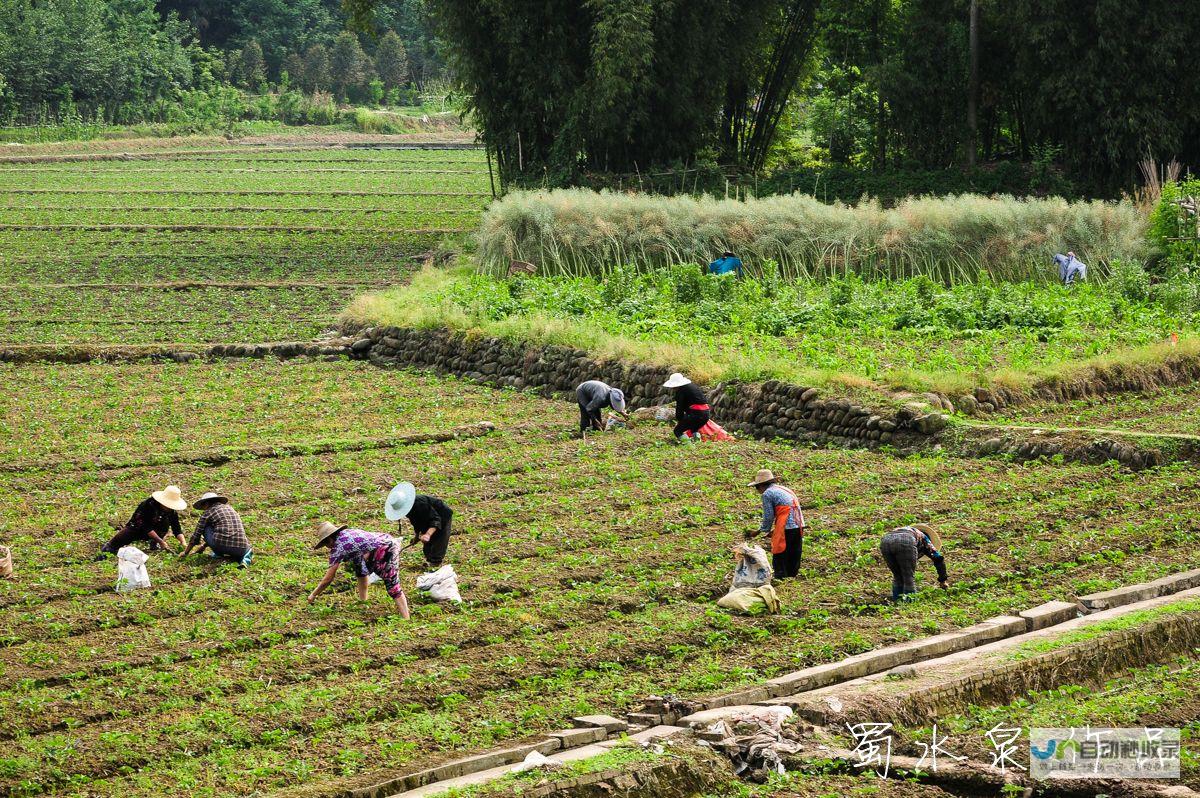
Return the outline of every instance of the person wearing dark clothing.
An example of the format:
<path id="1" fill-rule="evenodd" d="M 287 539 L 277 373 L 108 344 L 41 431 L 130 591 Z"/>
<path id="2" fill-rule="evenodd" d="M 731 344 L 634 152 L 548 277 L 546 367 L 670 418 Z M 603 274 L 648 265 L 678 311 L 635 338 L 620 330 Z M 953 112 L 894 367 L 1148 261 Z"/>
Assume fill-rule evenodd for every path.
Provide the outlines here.
<path id="1" fill-rule="evenodd" d="M 932 560 L 938 575 L 939 588 L 948 588 L 948 578 L 944 557 L 940 551 L 940 537 L 929 525 L 919 524 L 894 529 L 883 536 L 880 547 L 881 553 L 893 576 L 892 600 L 896 601 L 916 593 L 915 580 L 915 571 L 919 557 L 926 556 Z"/>
<path id="2" fill-rule="evenodd" d="M 674 436 L 681 442 L 691 442 L 699 439 L 699 431 L 711 418 L 711 410 L 704 392 L 689 379 L 679 373 L 673 373 L 663 386 L 674 390 L 676 403 Z"/>
<path id="3" fill-rule="evenodd" d="M 407 517 L 414 529 L 413 543 L 421 541 L 425 560 L 431 568 L 440 567 L 444 560 L 451 534 L 452 510 L 445 502 L 435 497 L 417 494 Z"/>
<path id="4" fill-rule="evenodd" d="M 580 413 L 580 427 L 581 435 L 591 430 L 603 430 L 602 410 L 610 407 L 619 414 L 625 415 L 626 403 L 623 392 L 598 380 L 589 380 L 579 385 L 576 392 Z"/>
<path id="5" fill-rule="evenodd" d="M 194 502 L 194 508 L 203 511 L 196 528 L 182 556 L 187 556 L 195 547 L 199 553 L 206 547 L 210 548 L 214 557 L 224 557 L 234 561 L 244 568 L 252 561 L 252 550 L 240 516 L 229 503 L 227 498 L 215 493 L 206 493 Z"/>
<path id="6" fill-rule="evenodd" d="M 188 504 L 182 499 L 180 489 L 172 484 L 162 490 L 154 492 L 151 497 L 140 503 L 129 520 L 100 550 L 95 559 L 103 559 L 106 554 L 116 554 L 120 548 L 137 542 L 151 540 L 158 549 L 171 550 L 165 538 L 172 533 L 181 545 L 185 545 L 178 512 L 186 508 Z"/>

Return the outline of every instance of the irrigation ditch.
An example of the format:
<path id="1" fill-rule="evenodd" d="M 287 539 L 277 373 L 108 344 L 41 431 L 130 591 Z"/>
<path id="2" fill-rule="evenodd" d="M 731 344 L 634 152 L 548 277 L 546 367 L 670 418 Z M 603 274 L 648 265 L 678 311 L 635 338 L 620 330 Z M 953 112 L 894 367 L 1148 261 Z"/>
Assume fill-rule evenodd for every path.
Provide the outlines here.
<path id="1" fill-rule="evenodd" d="M 975 704 L 993 706 L 1034 691 L 1079 684 L 1097 687 L 1112 677 L 1136 667 L 1163 662 L 1200 648 L 1200 568 L 1147 582 L 1042 605 L 1011 616 L 1001 616 L 958 631 L 896 645 L 803 670 L 723 695 L 683 702 L 651 697 L 641 711 L 619 718 L 600 714 L 572 719 L 575 726 L 523 744 L 484 753 L 339 792 L 338 798 L 424 798 L 455 788 L 476 790 L 473 795 L 563 796 L 685 796 L 707 792 L 735 782 L 731 768 L 709 749 L 725 734 L 714 726 L 765 708 L 787 706 L 802 719 L 799 750 L 781 758 L 787 769 L 821 775 L 858 772 L 861 759 L 837 742 L 848 723 L 923 724 Z M 936 786 L 953 795 L 1006 795 L 1016 790 L 1059 798 L 1099 794 L 1186 798 L 1197 794 L 1188 788 L 1157 783 L 1032 781 L 1024 774 L 972 760 L 930 771 L 914 758 L 894 757 L 897 775 Z M 657 765 L 578 772 L 577 768 L 557 778 L 556 767 L 610 754 L 615 748 L 648 745 L 665 754 Z M 540 783 L 505 786 L 507 774 L 534 751 L 549 758 L 551 764 Z"/>

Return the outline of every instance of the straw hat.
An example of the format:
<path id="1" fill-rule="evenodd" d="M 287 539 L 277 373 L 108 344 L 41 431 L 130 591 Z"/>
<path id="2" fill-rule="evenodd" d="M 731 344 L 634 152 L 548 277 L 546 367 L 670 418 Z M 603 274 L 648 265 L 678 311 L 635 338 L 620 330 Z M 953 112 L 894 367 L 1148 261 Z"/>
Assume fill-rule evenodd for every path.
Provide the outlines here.
<path id="1" fill-rule="evenodd" d="M 914 528 L 924 533 L 929 539 L 936 551 L 940 551 L 942 547 L 942 541 L 940 535 L 932 526 L 925 524 L 912 524 Z"/>
<path id="2" fill-rule="evenodd" d="M 678 388 L 693 382 L 681 373 L 672 373 L 662 387 L 671 388 Z"/>
<path id="3" fill-rule="evenodd" d="M 213 492 L 207 492 L 193 502 L 193 506 L 197 509 L 202 509 L 211 502 L 228 503 L 227 497 Z"/>
<path id="4" fill-rule="evenodd" d="M 177 511 L 181 511 L 187 508 L 187 502 L 182 499 L 180 487 L 174 485 L 168 485 L 162 490 L 153 492 L 152 497 L 160 504 L 170 509 Z"/>
<path id="5" fill-rule="evenodd" d="M 321 543 L 331 536 L 344 529 L 348 528 L 347 525 L 336 526 L 330 522 L 324 521 L 318 527 L 312 540 L 314 550 L 320 547 Z"/>
<path id="6" fill-rule="evenodd" d="M 410 482 L 401 482 L 392 489 L 385 501 L 384 509 L 386 518 L 390 521 L 398 521 L 408 516 L 415 502 L 415 488 Z"/>
<path id="7" fill-rule="evenodd" d="M 761 485 L 773 483 L 778 481 L 776 477 L 770 469 L 762 469 L 757 472 L 754 480 L 748 484 L 748 487 L 756 487 Z"/>

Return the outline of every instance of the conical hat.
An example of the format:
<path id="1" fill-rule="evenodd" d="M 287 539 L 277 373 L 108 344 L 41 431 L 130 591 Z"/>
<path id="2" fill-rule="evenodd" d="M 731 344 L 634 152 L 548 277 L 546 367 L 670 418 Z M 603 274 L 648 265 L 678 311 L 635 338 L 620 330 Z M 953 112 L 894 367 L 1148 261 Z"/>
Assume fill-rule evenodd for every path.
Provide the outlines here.
<path id="1" fill-rule="evenodd" d="M 940 552 L 942 548 L 942 541 L 940 535 L 932 526 L 925 524 L 913 524 L 914 528 L 924 533 L 929 539 L 935 550 Z"/>
<path id="2" fill-rule="evenodd" d="M 401 482 L 393 488 L 385 501 L 384 509 L 386 518 L 391 521 L 398 521 L 406 517 L 413 507 L 416 495 L 414 486 L 408 482 Z"/>

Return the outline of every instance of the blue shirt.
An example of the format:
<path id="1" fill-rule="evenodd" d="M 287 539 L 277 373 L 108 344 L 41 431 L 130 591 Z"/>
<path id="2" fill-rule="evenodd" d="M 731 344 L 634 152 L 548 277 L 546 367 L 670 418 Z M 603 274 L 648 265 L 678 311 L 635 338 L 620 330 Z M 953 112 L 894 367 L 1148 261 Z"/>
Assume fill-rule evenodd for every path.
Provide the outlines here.
<path id="1" fill-rule="evenodd" d="M 804 527 L 804 519 L 795 501 L 794 494 L 779 484 L 773 484 L 762 493 L 763 520 L 761 531 L 765 532 L 773 529 L 775 521 L 775 511 L 777 507 L 784 506 L 790 507 L 789 515 L 784 529 L 798 529 Z"/>
<path id="2" fill-rule="evenodd" d="M 734 256 L 729 256 L 720 258 L 711 262 L 708 266 L 708 273 L 718 275 L 724 275 L 735 271 L 739 278 L 743 276 L 743 265 L 740 259 Z"/>

